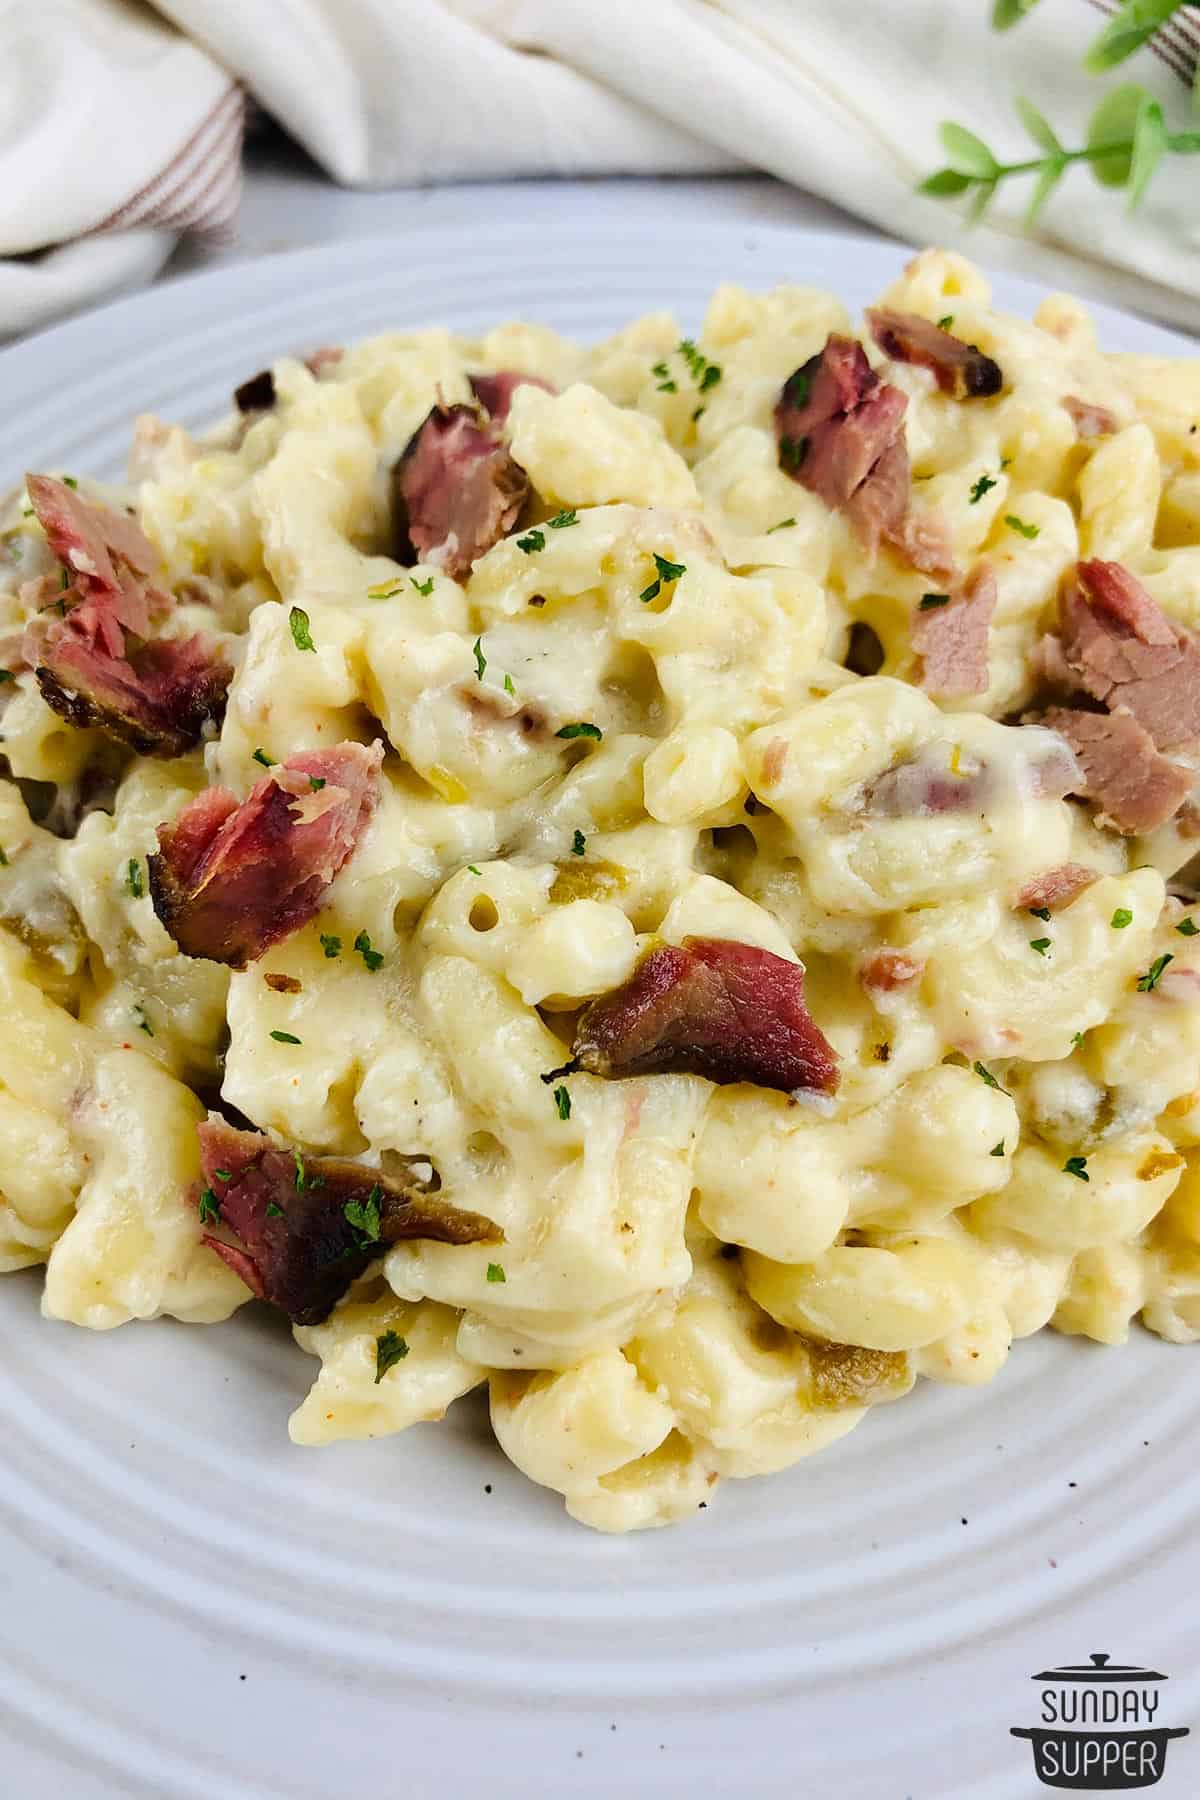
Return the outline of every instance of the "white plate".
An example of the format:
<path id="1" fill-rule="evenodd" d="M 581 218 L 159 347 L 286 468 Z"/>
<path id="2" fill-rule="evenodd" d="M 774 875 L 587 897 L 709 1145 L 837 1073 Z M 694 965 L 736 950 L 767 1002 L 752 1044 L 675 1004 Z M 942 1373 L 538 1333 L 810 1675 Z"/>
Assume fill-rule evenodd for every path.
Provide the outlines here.
<path id="1" fill-rule="evenodd" d="M 211 1330 L 165 1322 L 98 1336 L 39 1321 L 37 1273 L 0 1281 L 0 1791 L 6 1800 L 194 1797 L 198 1800 L 417 1800 L 418 1796 L 811 1795 L 830 1800 L 1016 1800 L 1037 1793 L 1029 1751 L 1008 1729 L 1037 1719 L 1032 1672 L 1100 1650 L 1171 1674 L 1158 1723 L 1187 1724 L 1199 1695 L 1194 1615 L 1200 1367 L 1189 1353 L 1140 1334 L 1119 1351 L 1050 1336 L 1018 1347 L 1000 1379 L 982 1392 L 927 1386 L 789 1474 L 724 1486 L 689 1525 L 609 1540 L 567 1521 L 557 1497 L 530 1485 L 492 1446 L 478 1396 L 399 1438 L 316 1451 L 291 1447 L 285 1422 L 317 1367 L 258 1309 Z M 860 307 L 894 276 L 906 254 L 896 247 L 778 229 L 541 231 L 534 195 L 527 214 L 500 227 L 341 243 L 153 289 L 0 354 L 0 486 L 29 466 L 119 472 L 135 411 L 202 423 L 272 354 L 435 321 L 466 331 L 518 313 L 589 338 L 656 306 L 673 306 L 690 329 L 718 280 L 816 282 Z M 1196 354 L 1185 339 L 1098 308 L 1105 345 Z M 1200 1792 L 1200 1732 L 1173 1745 L 1162 1796 Z M 1027 314 L 1039 296 L 1019 279 L 997 280 L 999 302 Z"/>

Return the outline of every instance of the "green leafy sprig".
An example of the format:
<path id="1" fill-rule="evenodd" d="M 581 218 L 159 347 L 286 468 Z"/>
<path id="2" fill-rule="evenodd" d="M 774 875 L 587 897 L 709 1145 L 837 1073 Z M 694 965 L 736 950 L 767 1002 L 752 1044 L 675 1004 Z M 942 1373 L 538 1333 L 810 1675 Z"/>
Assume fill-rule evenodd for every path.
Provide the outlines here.
<path id="1" fill-rule="evenodd" d="M 1139 205 L 1164 156 L 1200 154 L 1200 131 L 1174 132 L 1168 131 L 1161 106 L 1149 91 L 1132 82 L 1112 90 L 1092 113 L 1085 146 L 1070 149 L 1063 145 L 1047 120 L 1029 100 L 1019 97 L 1015 105 L 1022 123 L 1041 155 L 1009 162 L 1001 161 L 979 136 L 960 124 L 944 121 L 938 132 L 949 163 L 922 182 L 918 191 L 941 197 L 969 196 L 969 218 L 981 217 L 1001 184 L 1015 176 L 1034 175 L 1036 180 L 1025 217 L 1026 225 L 1033 225 L 1047 200 L 1072 164 L 1085 163 L 1101 185 L 1126 189 L 1131 212 Z"/>

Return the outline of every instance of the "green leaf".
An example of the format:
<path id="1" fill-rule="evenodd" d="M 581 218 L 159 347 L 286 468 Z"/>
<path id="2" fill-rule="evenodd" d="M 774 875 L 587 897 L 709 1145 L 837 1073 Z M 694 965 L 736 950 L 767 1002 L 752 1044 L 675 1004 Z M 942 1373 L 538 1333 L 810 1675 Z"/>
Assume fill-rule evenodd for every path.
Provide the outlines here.
<path id="1" fill-rule="evenodd" d="M 1063 146 L 1042 113 L 1026 98 L 1018 96 L 1015 101 L 1016 110 L 1028 134 L 1039 147 L 1055 155 L 1062 153 Z"/>
<path id="2" fill-rule="evenodd" d="M 923 193 L 940 197 L 960 195 L 971 185 L 971 178 L 954 169 L 944 168 L 932 174 L 919 184 L 917 191 Z"/>
<path id="3" fill-rule="evenodd" d="M 393 1330 L 388 1330 L 376 1338 L 376 1365 L 375 1384 L 378 1385 L 388 1371 L 409 1354 L 409 1347 L 405 1339 Z"/>
<path id="4" fill-rule="evenodd" d="M 944 121 L 939 128 L 939 138 L 950 160 L 951 167 L 970 176 L 992 180 L 999 168 L 995 157 L 983 140 L 963 126 L 950 121 Z"/>
<path id="5" fill-rule="evenodd" d="M 1157 28 L 1179 8 L 1184 0 L 1123 0 L 1120 10 L 1111 18 L 1090 46 L 1084 61 L 1084 67 L 1092 74 L 1103 73 L 1131 55 L 1151 38 Z"/>
<path id="6" fill-rule="evenodd" d="M 1044 205 L 1064 174 L 1066 165 L 1061 161 L 1056 161 L 1047 164 L 1042 170 L 1035 185 L 1025 216 L 1025 224 L 1028 229 L 1035 225 Z"/>
<path id="7" fill-rule="evenodd" d="M 1132 165 L 1133 143 L 1141 110 L 1154 99 L 1146 89 L 1135 83 L 1126 83 L 1112 90 L 1100 103 L 1090 118 L 1087 138 L 1088 148 L 1094 150 L 1112 144 L 1112 153 L 1091 162 L 1092 173 L 1102 185 L 1120 187 L 1128 182 Z"/>
<path id="8" fill-rule="evenodd" d="M 998 31 L 1007 30 L 1021 21 L 1033 8 L 1037 4 L 1037 0 L 994 0 L 992 15 L 992 27 Z"/>
<path id="9" fill-rule="evenodd" d="M 1157 167 L 1168 147 L 1168 137 L 1161 106 L 1155 101 L 1149 101 L 1140 111 L 1135 131 L 1128 191 L 1130 212 L 1134 211 L 1140 203 Z"/>
<path id="10" fill-rule="evenodd" d="M 297 650 L 315 652 L 316 647 L 311 637 L 309 615 L 302 609 L 294 605 L 290 610 L 289 621 L 292 637 Z"/>
<path id="11" fill-rule="evenodd" d="M 975 223 L 982 217 L 995 192 L 996 185 L 994 181 L 981 182 L 977 187 L 967 210 L 968 222 Z"/>

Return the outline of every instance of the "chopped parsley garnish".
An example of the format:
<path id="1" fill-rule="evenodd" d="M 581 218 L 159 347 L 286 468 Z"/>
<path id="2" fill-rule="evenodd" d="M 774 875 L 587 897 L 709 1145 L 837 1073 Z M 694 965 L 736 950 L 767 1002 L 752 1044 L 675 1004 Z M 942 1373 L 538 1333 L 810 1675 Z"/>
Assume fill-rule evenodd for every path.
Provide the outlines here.
<path id="1" fill-rule="evenodd" d="M 368 970 L 375 973 L 383 964 L 384 958 L 383 954 L 374 950 L 371 944 L 371 939 L 365 930 L 360 930 L 354 941 L 354 948 L 361 956 Z"/>
<path id="2" fill-rule="evenodd" d="M 1044 937 L 1028 941 L 1031 948 L 1041 956 L 1046 956 L 1052 946 L 1052 939 Z"/>
<path id="3" fill-rule="evenodd" d="M 501 1264 L 489 1262 L 487 1266 L 486 1277 L 487 1282 L 491 1284 L 502 1284 L 506 1282 L 506 1274 Z"/>
<path id="4" fill-rule="evenodd" d="M 308 777 L 310 785 L 310 789 L 315 792 L 321 790 L 326 784 L 326 778 L 315 777 L 310 774 Z"/>
<path id="5" fill-rule="evenodd" d="M 292 637 L 297 650 L 315 652 L 316 648 L 311 636 L 309 617 L 303 609 L 293 605 L 289 613 L 289 623 Z"/>
<path id="6" fill-rule="evenodd" d="M 1124 929 L 1133 921 L 1133 914 L 1131 910 L 1123 908 L 1119 908 L 1114 911 L 1110 922 L 1112 929 Z"/>
<path id="7" fill-rule="evenodd" d="M 781 464 L 786 470 L 795 471 L 802 467 L 808 448 L 808 438 L 804 436 L 795 438 L 786 435 L 780 438 L 779 451 Z"/>
<path id="8" fill-rule="evenodd" d="M 669 367 L 665 361 L 661 361 L 652 366 L 651 372 L 657 379 L 657 392 L 677 392 L 677 385 L 670 375 Z"/>
<path id="9" fill-rule="evenodd" d="M 387 1372 L 409 1354 L 409 1347 L 405 1339 L 393 1330 L 388 1330 L 376 1338 L 376 1366 L 375 1385 L 379 1384 Z"/>
<path id="10" fill-rule="evenodd" d="M 268 1035 L 276 1042 L 292 1045 L 300 1045 L 303 1040 L 289 1033 L 278 1030 L 272 1030 Z"/>
<path id="11" fill-rule="evenodd" d="M 557 730 L 556 736 L 561 739 L 589 738 L 599 741 L 603 735 L 601 729 L 592 722 L 584 721 L 567 724 Z"/>
<path id="12" fill-rule="evenodd" d="M 344 1204 L 343 1211 L 346 1220 L 361 1237 L 360 1248 L 379 1242 L 381 1221 L 379 1203 L 382 1189 L 376 1184 L 371 1190 L 365 1202 L 351 1201 Z"/>
<path id="13" fill-rule="evenodd" d="M 577 509 L 561 510 L 556 516 L 547 521 L 547 528 L 557 530 L 569 528 L 579 523 Z"/>
<path id="14" fill-rule="evenodd" d="M 144 882 L 139 859 L 132 858 L 128 861 L 125 878 L 125 886 L 132 897 L 138 899 L 144 897 Z"/>
<path id="15" fill-rule="evenodd" d="M 215 1169 L 213 1172 L 214 1178 L 226 1184 L 232 1180 L 232 1172 L 224 1169 Z"/>
<path id="16" fill-rule="evenodd" d="M 1091 1181 L 1086 1166 L 1087 1160 L 1085 1156 L 1076 1155 L 1067 1158 L 1063 1166 L 1063 1171 L 1085 1182 Z"/>
<path id="17" fill-rule="evenodd" d="M 954 314 L 949 314 L 944 316 L 937 321 L 937 328 L 941 330 L 949 330 L 954 321 Z"/>
<path id="18" fill-rule="evenodd" d="M 1164 953 L 1155 959 L 1146 973 L 1139 978 L 1136 985 L 1138 991 L 1146 992 L 1151 991 L 1157 987 L 1167 966 L 1174 958 L 1173 953 Z"/>
<path id="19" fill-rule="evenodd" d="M 553 1095 L 559 1119 L 564 1121 L 569 1119 L 571 1115 L 571 1096 L 565 1085 L 560 1085 L 554 1089 Z"/>
<path id="20" fill-rule="evenodd" d="M 951 596 L 947 593 L 928 592 L 924 594 L 919 603 L 918 610 L 923 612 L 933 610 L 949 604 Z"/>
<path id="21" fill-rule="evenodd" d="M 1004 522 L 1007 526 L 1027 539 L 1035 539 L 1039 535 L 1040 527 L 1035 524 L 1022 521 L 1019 517 L 1010 514 L 1005 516 Z"/>
<path id="22" fill-rule="evenodd" d="M 473 652 L 476 668 L 476 679 L 481 681 L 487 666 L 487 660 L 481 648 L 481 638 L 477 637 L 473 646 Z"/>
<path id="23" fill-rule="evenodd" d="M 784 383 L 786 398 L 798 407 L 802 407 L 809 401 L 812 377 L 807 366 L 795 371 Z"/>
<path id="24" fill-rule="evenodd" d="M 1044 921 L 1049 921 L 1051 914 L 1049 908 L 1043 907 L 1031 907 L 1027 909 L 1031 915 Z"/>
<path id="25" fill-rule="evenodd" d="M 267 1217 L 283 1217 L 283 1210 L 276 1201 L 271 1200 L 265 1209 Z"/>
<path id="26" fill-rule="evenodd" d="M 981 1061 L 977 1061 L 972 1065 L 974 1073 L 990 1087 L 1001 1092 L 1006 1092 L 999 1081 Z"/>
<path id="27" fill-rule="evenodd" d="M 146 1015 L 143 1003 L 134 1003 L 132 1010 L 138 1025 L 138 1028 L 153 1038 L 155 1033 Z"/>
<path id="28" fill-rule="evenodd" d="M 504 677 L 503 686 L 506 693 L 515 698 L 515 687 L 511 673 L 506 673 Z"/>
<path id="29" fill-rule="evenodd" d="M 252 759 L 267 768 L 275 766 L 275 760 L 268 755 L 262 747 L 257 747 L 252 754 Z"/>
<path id="30" fill-rule="evenodd" d="M 298 1191 L 303 1191 L 306 1186 L 306 1173 L 302 1153 L 297 1149 L 293 1151 L 295 1167 L 295 1186 Z"/>
<path id="31" fill-rule="evenodd" d="M 586 837 L 582 830 L 576 829 L 573 834 L 572 851 L 573 855 L 581 857 L 585 854 L 586 844 Z"/>
<path id="32" fill-rule="evenodd" d="M 994 1146 L 988 1154 L 993 1157 L 1002 1157 L 1005 1153 L 1005 1149 L 1004 1140 L 1002 1140 Z"/>
<path id="33" fill-rule="evenodd" d="M 543 550 L 545 546 L 545 536 L 542 530 L 534 528 L 525 535 L 517 539 L 517 547 L 527 555 Z"/>
<path id="34" fill-rule="evenodd" d="M 656 578 L 639 596 L 642 602 L 647 603 L 658 596 L 664 582 L 670 583 L 676 581 L 686 573 L 686 565 L 670 561 L 653 552 L 653 558 L 657 573 Z"/>
<path id="35" fill-rule="evenodd" d="M 472 864 L 466 865 L 468 871 L 477 876 L 478 876 L 482 873 L 477 866 Z"/>
<path id="36" fill-rule="evenodd" d="M 15 682 L 16 678 L 13 672 L 7 669 L 0 669 L 0 683 L 9 682 Z"/>
<path id="37" fill-rule="evenodd" d="M 985 474 L 981 474 L 970 490 L 969 500 L 971 504 L 975 504 L 991 489 L 997 485 L 997 481 Z"/>
<path id="38" fill-rule="evenodd" d="M 691 339 L 682 339 L 677 347 L 678 352 L 684 359 L 694 380 L 702 393 L 707 391 L 722 379 L 722 371 L 720 366 L 709 362 Z"/>
<path id="39" fill-rule="evenodd" d="M 200 1192 L 198 1207 L 199 1220 L 201 1225 L 220 1221 L 220 1206 L 212 1189 L 207 1187 Z"/>
<path id="40" fill-rule="evenodd" d="M 1187 937 L 1197 935 L 1200 930 L 1193 918 L 1189 916 L 1181 921 L 1175 928 L 1178 933 Z"/>
<path id="41" fill-rule="evenodd" d="M 777 522 L 768 529 L 766 534 L 769 535 L 782 529 L 794 527 L 796 523 L 795 517 L 788 517 Z"/>
<path id="42" fill-rule="evenodd" d="M 401 591 L 402 580 L 390 580 L 367 588 L 367 597 L 375 599 L 391 598 Z"/>
<path id="43" fill-rule="evenodd" d="M 434 585 L 434 577 L 429 577 L 424 581 L 419 581 L 414 577 L 410 577 L 410 583 L 417 593 L 426 598 L 432 593 Z"/>
<path id="44" fill-rule="evenodd" d="M 1072 1036 L 1072 1046 L 1077 1047 L 1082 1045 L 1084 1033 L 1077 1031 Z"/>
<path id="45" fill-rule="evenodd" d="M 704 405 L 700 405 L 695 409 L 691 415 L 691 422 L 696 423 L 707 409 Z"/>
<path id="46" fill-rule="evenodd" d="M 340 937 L 335 935 L 321 933 L 319 939 L 324 955 L 327 959 L 336 958 L 340 953 L 342 946 L 342 941 Z"/>

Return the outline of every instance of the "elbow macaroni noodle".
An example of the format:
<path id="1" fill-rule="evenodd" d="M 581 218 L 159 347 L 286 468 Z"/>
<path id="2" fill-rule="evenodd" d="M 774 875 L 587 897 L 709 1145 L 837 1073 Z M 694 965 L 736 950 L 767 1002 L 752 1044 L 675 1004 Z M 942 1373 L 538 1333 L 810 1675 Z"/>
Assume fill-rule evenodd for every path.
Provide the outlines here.
<path id="1" fill-rule="evenodd" d="M 27 671 L 6 688 L 0 870 L 0 1269 L 45 1263 L 45 1313 L 98 1329 L 159 1314 L 215 1322 L 249 1296 L 203 1241 L 192 1203 L 202 1090 L 306 1153 L 432 1162 L 446 1198 L 497 1220 L 503 1246 L 400 1242 L 321 1324 L 295 1330 L 321 1371 L 290 1426 L 298 1445 L 394 1434 L 485 1383 L 501 1449 L 579 1519 L 604 1531 L 663 1524 L 692 1513 L 719 1479 L 776 1471 L 834 1440 L 917 1380 L 987 1381 L 1017 1338 L 1046 1326 L 1118 1343 L 1136 1317 L 1172 1343 L 1200 1337 L 1200 951 L 1168 884 L 1191 851 L 1174 830 L 1130 842 L 1100 828 L 1078 804 L 1039 795 L 1030 767 L 1055 740 L 1005 723 L 1031 702 L 1028 652 L 1053 618 L 1059 581 L 1080 555 L 1121 559 L 1180 623 L 1200 625 L 1200 365 L 1101 353 L 1082 307 L 1053 295 L 1030 324 L 993 311 L 985 278 L 956 255 L 925 252 L 884 295 L 885 304 L 941 318 L 1000 362 L 1004 391 L 983 404 L 953 401 L 920 368 L 888 368 L 908 396 L 907 433 L 917 491 L 942 514 L 960 565 L 986 551 L 998 578 L 987 693 L 941 708 L 919 689 L 908 627 L 927 580 L 888 552 L 869 562 L 844 519 L 779 471 L 771 415 L 782 380 L 848 321 L 833 297 L 797 286 L 758 297 L 727 285 L 712 298 L 694 366 L 669 315 L 653 315 L 589 351 L 536 326 L 505 326 L 472 343 L 435 330 L 372 339 L 319 373 L 281 360 L 273 410 L 197 441 L 142 420 L 129 493 L 187 618 L 221 630 L 237 671 L 220 735 L 172 763 L 124 758 L 111 803 L 59 836 L 26 810 L 47 782 L 69 799 L 104 746 L 52 714 Z M 382 735 L 389 746 L 379 807 L 316 920 L 239 973 L 182 956 L 154 914 L 145 879 L 157 828 L 212 780 L 245 794 L 269 756 Z M 650 944 L 698 935 L 737 939 L 805 962 L 809 1008 L 842 1060 L 838 1097 L 820 1108 L 772 1091 L 681 1075 L 542 1078 L 567 1060 L 571 1014 L 625 980 Z M 400 568 L 388 554 L 387 471 L 436 398 L 466 400 L 469 371 L 510 366 L 555 385 L 517 389 L 507 430 L 535 491 L 543 548 L 503 538 L 459 585 L 435 567 Z M 895 763 L 918 758 L 997 773 L 987 810 L 896 817 L 863 808 L 861 793 Z M 0 542 L 0 624 L 19 631 L 47 556 L 38 525 L 14 505 Z M 1044 924 L 1017 904 L 1027 882 L 1070 860 L 1101 877 Z M 863 985 L 862 968 L 882 948 L 906 953 L 918 972 L 891 992 Z M 1116 433 L 1078 441 L 1064 395 L 1109 409 Z M 858 677 L 844 663 L 852 624 L 877 634 L 883 666 Z M 299 653 L 287 616 L 305 609 L 316 654 Z M 376 1347 L 390 1332 L 407 1350 L 380 1375 Z M 384 961 L 375 969 L 351 947 L 363 930 Z M 1171 970 L 1148 989 L 1138 978 L 1165 953 Z M 658 557 L 683 569 L 649 594 Z M 556 735 L 585 720 L 599 740 Z"/>

